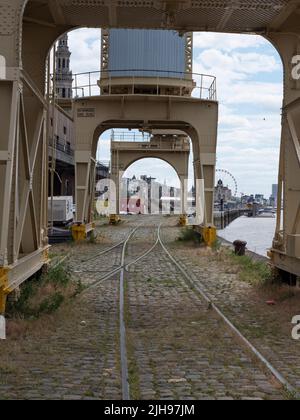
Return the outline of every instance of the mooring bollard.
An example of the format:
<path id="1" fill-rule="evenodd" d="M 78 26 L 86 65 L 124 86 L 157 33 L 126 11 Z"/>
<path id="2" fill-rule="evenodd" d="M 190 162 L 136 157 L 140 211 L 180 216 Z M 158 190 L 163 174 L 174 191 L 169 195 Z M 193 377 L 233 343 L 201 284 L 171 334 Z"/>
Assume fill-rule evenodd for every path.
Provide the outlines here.
<path id="1" fill-rule="evenodd" d="M 245 256 L 246 250 L 247 242 L 239 240 L 236 240 L 233 244 L 235 248 L 235 254 L 239 256 Z"/>

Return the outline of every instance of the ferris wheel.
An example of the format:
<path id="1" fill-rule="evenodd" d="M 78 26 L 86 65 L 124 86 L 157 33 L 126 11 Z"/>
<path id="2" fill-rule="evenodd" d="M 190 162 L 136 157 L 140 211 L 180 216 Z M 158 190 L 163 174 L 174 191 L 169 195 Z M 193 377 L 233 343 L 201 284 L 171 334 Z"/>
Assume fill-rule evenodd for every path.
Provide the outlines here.
<path id="1" fill-rule="evenodd" d="M 228 186 L 232 191 L 232 195 L 235 197 L 237 197 L 238 193 L 238 184 L 236 179 L 232 173 L 225 169 L 216 169 L 216 173 L 220 180 L 221 179 L 223 182 L 224 186 Z"/>

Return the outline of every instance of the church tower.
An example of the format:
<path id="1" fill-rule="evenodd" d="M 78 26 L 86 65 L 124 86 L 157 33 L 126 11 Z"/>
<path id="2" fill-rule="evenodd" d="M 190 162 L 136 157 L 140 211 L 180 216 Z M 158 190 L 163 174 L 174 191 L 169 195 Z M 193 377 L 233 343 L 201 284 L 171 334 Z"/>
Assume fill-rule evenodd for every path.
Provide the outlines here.
<path id="1" fill-rule="evenodd" d="M 68 35 L 65 35 L 60 38 L 56 53 L 56 74 L 55 78 L 56 86 L 57 97 L 58 103 L 69 102 L 72 98 L 72 89 L 73 75 L 70 69 L 70 61 L 71 53 L 69 49 L 68 42 Z"/>

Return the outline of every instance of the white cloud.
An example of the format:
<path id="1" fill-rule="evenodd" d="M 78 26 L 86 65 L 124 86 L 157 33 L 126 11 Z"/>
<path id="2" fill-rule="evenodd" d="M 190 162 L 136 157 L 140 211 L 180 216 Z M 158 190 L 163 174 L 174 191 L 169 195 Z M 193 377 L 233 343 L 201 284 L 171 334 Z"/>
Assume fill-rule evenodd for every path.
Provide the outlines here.
<path id="1" fill-rule="evenodd" d="M 71 63 L 72 69 L 74 73 L 91 72 L 100 70 L 100 60 L 101 46 L 100 48 L 101 31 L 98 29 L 90 29 L 82 28 L 69 33 L 69 43 L 70 49 L 72 53 L 71 59 Z"/>
<path id="2" fill-rule="evenodd" d="M 197 48 L 207 49 L 212 48 L 223 51 L 231 51 L 239 49 L 258 48 L 262 46 L 269 45 L 269 42 L 262 37 L 257 35 L 235 35 L 237 34 L 231 35 L 220 33 L 199 33 L 194 33 L 194 47 Z"/>
<path id="3" fill-rule="evenodd" d="M 245 78 L 247 75 L 261 73 L 269 73 L 280 69 L 280 65 L 277 61 L 274 56 L 255 52 L 238 52 L 230 53 L 215 49 L 208 49 L 203 51 L 194 58 L 196 62 L 205 69 L 213 69 L 217 72 L 228 72 L 234 76 L 233 79 Z"/>
<path id="4" fill-rule="evenodd" d="M 237 178 L 240 190 L 246 193 L 261 192 L 268 196 L 271 192 L 271 184 L 276 182 L 277 178 L 281 127 L 281 111 L 283 91 L 281 75 L 282 65 L 279 56 L 275 50 L 268 50 L 264 47 L 271 45 L 267 41 L 260 37 L 212 34 L 197 34 L 195 44 L 203 50 L 196 50 L 195 57 L 194 72 L 216 75 L 220 108 L 218 147 L 218 166 L 230 170 Z M 275 70 L 277 77 L 273 76 Z M 269 81 L 267 75 L 271 76 Z"/>

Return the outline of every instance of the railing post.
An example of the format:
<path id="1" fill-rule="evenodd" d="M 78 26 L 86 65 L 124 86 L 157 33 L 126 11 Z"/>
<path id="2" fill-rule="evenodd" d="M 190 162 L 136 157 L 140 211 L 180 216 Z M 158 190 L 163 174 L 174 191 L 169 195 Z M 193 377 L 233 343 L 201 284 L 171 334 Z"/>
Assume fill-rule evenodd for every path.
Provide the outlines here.
<path id="1" fill-rule="evenodd" d="M 202 73 L 201 78 L 200 93 L 200 99 L 202 99 L 202 95 L 203 85 L 203 75 Z"/>

